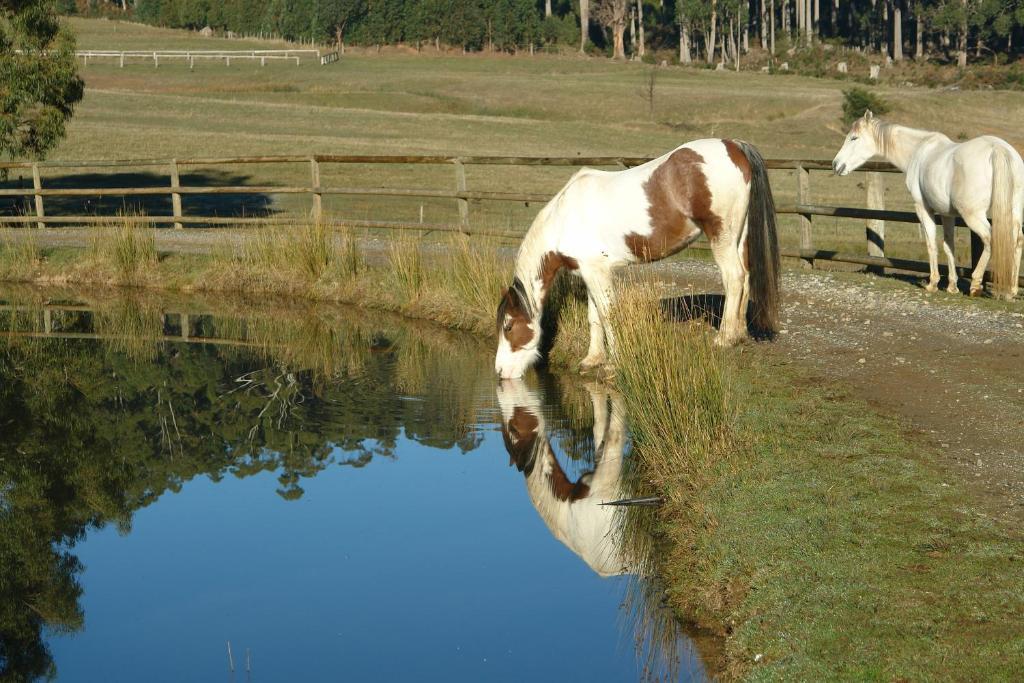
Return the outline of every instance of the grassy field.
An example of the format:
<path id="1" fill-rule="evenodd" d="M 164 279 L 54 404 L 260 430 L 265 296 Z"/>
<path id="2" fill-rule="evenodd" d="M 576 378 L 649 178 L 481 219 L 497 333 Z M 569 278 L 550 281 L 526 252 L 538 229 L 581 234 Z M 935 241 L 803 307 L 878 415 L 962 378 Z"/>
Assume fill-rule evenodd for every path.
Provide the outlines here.
<path id="1" fill-rule="evenodd" d="M 711 135 L 747 139 L 773 157 L 831 158 L 841 141 L 841 82 L 799 77 L 675 68 L 658 69 L 652 117 L 640 93 L 652 66 L 589 58 L 546 56 L 446 56 L 391 49 L 350 55 L 333 65 L 198 64 L 193 72 L 185 64 L 143 65 L 92 64 L 81 70 L 88 88 L 63 144 L 50 157 L 56 159 L 294 154 L 610 155 L 655 156 L 687 140 Z M 993 133 L 1024 146 L 1024 132 L 1014 123 L 1024 115 L 1024 93 L 939 91 L 921 88 L 877 89 L 895 107 L 890 118 L 912 125 L 942 130 L 954 137 Z M 195 34 L 110 21 L 70 20 L 83 48 L 144 47 L 150 48 L 279 47 L 283 44 L 203 38 Z M 357 219 L 405 219 L 452 223 L 457 215 L 454 200 L 326 198 L 325 207 L 333 215 Z M 450 167 L 324 167 L 323 185 L 420 187 L 454 189 L 454 173 Z M 469 189 L 553 192 L 573 173 L 571 169 L 469 167 Z M 184 183 L 309 184 L 307 165 L 204 168 L 182 178 Z M 309 210 L 307 198 L 272 194 L 243 203 L 239 198 L 185 198 L 185 211 L 224 214 L 279 212 L 296 215 Z M 864 177 L 832 178 L 827 173 L 811 173 L 813 202 L 865 205 Z M 523 231 L 540 207 L 494 203 L 471 206 L 473 225 Z M 816 219 L 817 246 L 864 252 L 863 221 Z M 888 240 L 892 256 L 920 257 L 924 250 L 915 226 L 890 224 Z M 156 168 L 102 183 L 168 185 L 166 169 Z M 795 201 L 795 180 L 789 171 L 772 173 L 779 204 Z M 899 176 L 887 177 L 887 206 L 910 208 Z M 168 210 L 162 197 L 158 202 L 124 204 L 124 208 L 152 213 Z M 797 244 L 796 221 L 782 220 L 783 243 L 789 247 Z M 71 207 L 96 212 L 99 205 L 51 201 L 53 215 Z M 58 181 L 82 185 L 98 179 L 84 168 L 77 177 Z"/>

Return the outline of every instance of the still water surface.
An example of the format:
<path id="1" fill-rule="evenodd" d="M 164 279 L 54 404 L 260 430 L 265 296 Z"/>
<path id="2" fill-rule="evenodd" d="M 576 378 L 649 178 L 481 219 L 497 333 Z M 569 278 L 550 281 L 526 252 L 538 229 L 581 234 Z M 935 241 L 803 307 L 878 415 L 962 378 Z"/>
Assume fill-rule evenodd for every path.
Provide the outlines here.
<path id="1" fill-rule="evenodd" d="M 704 672 L 695 651 L 658 600 L 655 584 L 632 577 L 638 564 L 620 543 L 623 512 L 597 503 L 622 497 L 629 444 L 622 405 L 607 389 L 556 376 L 499 385 L 492 376 L 490 352 L 475 341 L 430 328 L 336 309 L 182 316 L 129 300 L 100 305 L 0 308 L 0 547 L 0 680 L 31 680 L 55 675 L 58 681 L 523 680 L 626 681 L 642 679 L 703 680 Z"/>

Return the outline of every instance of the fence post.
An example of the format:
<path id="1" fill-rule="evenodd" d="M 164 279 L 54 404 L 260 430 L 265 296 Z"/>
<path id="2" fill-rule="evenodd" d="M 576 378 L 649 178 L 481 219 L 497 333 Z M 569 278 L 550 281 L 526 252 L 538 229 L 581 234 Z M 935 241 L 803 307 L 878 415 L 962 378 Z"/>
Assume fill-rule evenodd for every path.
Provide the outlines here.
<path id="1" fill-rule="evenodd" d="M 174 229 L 183 229 L 183 223 L 179 220 L 182 216 L 182 207 L 181 194 L 172 190 L 180 188 L 180 182 L 178 166 L 176 159 L 172 159 L 170 167 L 171 182 L 172 194 L 171 192 L 173 217 L 176 219 L 174 223 Z"/>
<path id="2" fill-rule="evenodd" d="M 122 51 L 119 56 L 119 64 L 120 68 L 124 68 L 124 52 Z"/>
<path id="3" fill-rule="evenodd" d="M 319 222 L 322 218 L 322 203 L 321 182 L 319 162 L 315 155 L 310 158 L 311 178 L 311 188 L 313 195 L 312 217 L 314 221 Z"/>
<path id="4" fill-rule="evenodd" d="M 810 179 L 809 172 L 803 165 L 797 165 L 796 172 L 798 184 L 797 189 L 797 206 L 808 204 L 810 197 Z M 800 213 L 800 252 L 809 252 L 813 250 L 812 224 L 812 218 L 810 214 Z M 814 258 L 802 257 L 803 268 L 814 268 Z"/>
<path id="5" fill-rule="evenodd" d="M 875 257 L 885 257 L 885 220 L 869 219 L 866 224 L 867 255 Z M 885 197 L 883 175 L 877 172 L 869 172 L 868 176 L 867 189 L 867 208 L 872 209 L 877 209 L 881 210 L 885 208 Z M 883 267 L 868 266 L 867 271 L 881 274 L 885 271 Z"/>
<path id="6" fill-rule="evenodd" d="M 39 193 L 42 188 L 41 183 L 41 179 L 38 164 L 33 163 L 32 167 L 33 181 L 33 186 L 36 193 L 34 196 L 35 210 L 37 218 L 45 218 L 43 195 Z M 39 220 L 36 225 L 40 229 L 45 227 L 45 222 Z"/>
<path id="7" fill-rule="evenodd" d="M 456 191 L 461 193 L 467 190 L 465 167 L 460 157 L 454 160 L 456 175 Z M 463 198 L 458 198 L 458 205 L 460 224 L 463 232 L 468 232 L 469 224 L 469 204 L 467 199 Z"/>
<path id="8" fill-rule="evenodd" d="M 51 309 L 47 308 L 43 310 L 44 326 L 44 331 L 47 335 L 51 334 L 53 330 L 52 321 L 52 313 Z"/>
<path id="9" fill-rule="evenodd" d="M 184 340 L 188 340 L 190 337 L 191 328 L 189 316 L 187 313 L 180 313 L 181 333 L 181 338 Z"/>

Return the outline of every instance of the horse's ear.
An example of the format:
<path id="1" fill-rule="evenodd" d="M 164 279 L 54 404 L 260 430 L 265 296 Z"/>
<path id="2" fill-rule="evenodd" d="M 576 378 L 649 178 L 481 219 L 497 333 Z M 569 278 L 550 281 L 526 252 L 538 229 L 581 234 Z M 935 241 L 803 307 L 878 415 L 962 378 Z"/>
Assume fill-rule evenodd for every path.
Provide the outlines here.
<path id="1" fill-rule="evenodd" d="M 872 120 L 873 116 L 873 114 L 870 109 L 866 109 L 864 114 L 863 117 L 864 120 L 868 121 Z"/>
<path id="2" fill-rule="evenodd" d="M 505 299 L 508 295 L 509 290 L 505 287 L 503 287 L 501 291 L 501 299 Z"/>

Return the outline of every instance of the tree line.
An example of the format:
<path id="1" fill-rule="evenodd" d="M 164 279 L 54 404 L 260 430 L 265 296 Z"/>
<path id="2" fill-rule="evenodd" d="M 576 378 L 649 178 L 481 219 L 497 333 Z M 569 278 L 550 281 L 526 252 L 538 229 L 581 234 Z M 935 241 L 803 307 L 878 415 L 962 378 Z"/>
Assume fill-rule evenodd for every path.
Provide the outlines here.
<path id="1" fill-rule="evenodd" d="M 133 13 L 138 21 L 165 26 L 196 29 L 206 27 L 248 35 L 268 34 L 290 39 L 368 45 L 408 44 L 459 47 L 465 50 L 520 51 L 544 46 L 573 47 L 582 51 L 603 50 L 615 58 L 643 58 L 656 50 L 672 50 L 681 62 L 732 62 L 755 47 L 774 56 L 785 50 L 825 42 L 885 55 L 895 61 L 926 56 L 967 66 L 968 61 L 1016 56 L 1024 39 L 1024 0 L 86 0 L 61 0 L 66 11 L 110 8 Z"/>

